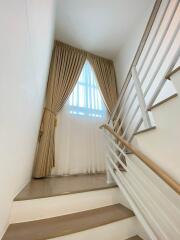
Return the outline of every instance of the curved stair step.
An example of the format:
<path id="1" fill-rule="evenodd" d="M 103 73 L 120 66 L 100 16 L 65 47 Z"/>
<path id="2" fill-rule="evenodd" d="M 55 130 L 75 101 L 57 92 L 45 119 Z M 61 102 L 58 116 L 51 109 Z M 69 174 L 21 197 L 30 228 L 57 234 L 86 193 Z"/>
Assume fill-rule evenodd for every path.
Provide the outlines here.
<path id="1" fill-rule="evenodd" d="M 71 234 L 98 227 L 111 223 L 128 218 L 134 217 L 134 213 L 132 211 L 120 204 L 116 204 L 109 206 L 95 209 L 57 217 L 46 219 L 40 220 L 21 223 L 11 224 L 8 228 L 5 234 L 1 240 L 41 240 L 50 239 Z"/>

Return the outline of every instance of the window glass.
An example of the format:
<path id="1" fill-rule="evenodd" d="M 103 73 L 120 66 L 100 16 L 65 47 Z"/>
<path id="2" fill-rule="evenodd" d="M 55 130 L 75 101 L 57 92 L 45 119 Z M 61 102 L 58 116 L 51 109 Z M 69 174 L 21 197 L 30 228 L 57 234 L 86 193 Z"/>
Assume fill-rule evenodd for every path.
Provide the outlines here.
<path id="1" fill-rule="evenodd" d="M 106 110 L 98 85 L 96 77 L 93 69 L 88 61 L 86 61 L 84 65 L 81 73 L 77 83 L 72 93 L 69 98 L 68 104 L 69 108 L 69 112 L 72 114 L 80 115 L 84 115 L 92 117 L 97 117 L 101 118 L 105 116 Z"/>

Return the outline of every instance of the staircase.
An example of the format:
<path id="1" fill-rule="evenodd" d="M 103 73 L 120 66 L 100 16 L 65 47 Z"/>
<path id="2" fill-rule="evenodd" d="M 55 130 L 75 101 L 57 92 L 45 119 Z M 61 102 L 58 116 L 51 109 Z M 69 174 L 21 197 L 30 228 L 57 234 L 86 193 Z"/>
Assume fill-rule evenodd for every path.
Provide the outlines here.
<path id="1" fill-rule="evenodd" d="M 150 239 L 157 240 L 176 240 L 180 239 L 180 207 L 179 196 L 180 192 L 179 163 L 179 144 L 180 134 L 178 122 L 180 121 L 180 99 L 178 94 L 180 93 L 180 22 L 180 5 L 179 1 L 174 0 L 172 1 L 161 1 L 155 20 L 152 25 L 147 39 L 142 39 L 140 46 L 134 59 L 126 80 L 121 90 L 117 103 L 108 123 L 100 127 L 104 130 L 105 137 L 107 141 L 107 170 L 108 182 L 115 182 L 128 201 L 132 209 L 146 231 Z"/>
<path id="2" fill-rule="evenodd" d="M 108 122 L 101 127 L 107 140 L 107 183 L 105 174 L 51 178 L 31 181 L 14 200 L 10 218 L 10 224 L 2 240 L 43 240 L 47 239 L 64 240 L 89 240 L 93 239 L 104 240 L 135 240 L 139 239 L 166 240 L 180 240 L 180 204 L 179 199 L 180 189 L 179 180 L 179 146 L 180 133 L 177 122 L 180 123 L 180 78 L 179 66 L 180 46 L 180 5 L 179 0 L 157 0 L 144 35 L 138 49 L 114 110 Z"/>
<path id="3" fill-rule="evenodd" d="M 21 193 L 15 198 L 12 209 L 11 219 L 11 223 L 2 240 L 34 240 L 57 239 L 79 239 L 108 239 L 121 240 L 130 239 L 142 239 L 136 235 L 143 230 L 134 214 L 130 209 L 123 205 L 127 203 L 115 184 L 109 185 L 106 182 L 106 178 L 105 174 L 97 174 L 95 175 L 85 175 L 64 177 L 50 178 L 42 180 L 34 180 L 23 189 Z"/>

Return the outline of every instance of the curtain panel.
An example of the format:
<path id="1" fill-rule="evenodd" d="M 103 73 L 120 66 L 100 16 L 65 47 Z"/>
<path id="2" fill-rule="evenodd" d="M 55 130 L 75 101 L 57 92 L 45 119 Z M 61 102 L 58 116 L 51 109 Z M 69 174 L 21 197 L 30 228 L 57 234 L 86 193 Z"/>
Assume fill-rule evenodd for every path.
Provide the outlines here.
<path id="1" fill-rule="evenodd" d="M 40 128 L 36 154 L 35 159 L 35 163 L 33 173 L 33 178 L 40 178 L 49 176 L 51 174 L 51 170 L 54 166 L 55 162 L 55 146 L 54 139 L 56 123 L 56 115 L 62 108 L 72 91 L 79 77 L 85 62 L 87 58 L 94 69 L 99 85 L 102 94 L 106 105 L 110 113 L 112 112 L 118 97 L 117 91 L 115 69 L 112 61 L 107 59 L 102 58 L 92 54 L 58 41 L 55 41 L 50 67 L 46 95 L 44 111 L 42 119 Z"/>
<path id="2" fill-rule="evenodd" d="M 91 54 L 89 54 L 88 53 L 87 58 L 91 64 L 94 69 L 99 85 L 101 91 L 109 113 L 112 113 L 113 110 L 118 98 L 117 86 L 116 81 L 116 77 L 115 70 L 114 66 L 113 61 Z"/>
<path id="3" fill-rule="evenodd" d="M 36 154 L 35 161 L 34 171 L 33 176 L 36 178 L 41 178 L 50 175 L 52 167 L 54 166 L 55 158 L 54 160 L 55 151 L 54 136 L 55 132 L 56 118 L 57 113 L 58 113 L 71 93 L 78 79 L 86 59 L 86 53 L 83 51 L 72 47 L 63 43 L 56 41 L 54 48 L 51 62 L 48 82 L 46 96 L 44 112 L 41 125 L 40 132 L 39 141 Z"/>
<path id="4" fill-rule="evenodd" d="M 105 160 L 106 156 L 105 145 L 105 140 L 102 132 L 99 128 L 102 124 L 106 122 L 108 118 L 107 109 L 102 98 L 95 73 L 89 61 L 86 61 L 84 65 L 78 81 L 66 103 L 58 114 L 58 123 L 56 128 L 55 141 L 56 145 L 55 152 L 55 168 L 53 168 L 51 174 L 56 175 L 89 174 L 103 172 L 105 171 Z"/>

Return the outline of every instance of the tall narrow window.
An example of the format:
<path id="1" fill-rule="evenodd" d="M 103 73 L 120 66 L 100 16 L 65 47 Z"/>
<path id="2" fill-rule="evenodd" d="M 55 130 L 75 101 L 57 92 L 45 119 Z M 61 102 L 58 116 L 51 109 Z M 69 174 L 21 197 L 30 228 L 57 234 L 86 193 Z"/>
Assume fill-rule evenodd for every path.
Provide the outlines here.
<path id="1" fill-rule="evenodd" d="M 93 117 L 97 117 L 101 118 L 104 117 L 106 108 L 105 107 L 102 97 L 99 90 L 96 77 L 93 69 L 88 61 L 86 61 L 78 81 L 69 99 L 69 110 L 71 114 L 82 115 L 90 116 Z"/>
<path id="2" fill-rule="evenodd" d="M 105 171 L 105 146 L 103 134 L 99 128 L 103 123 L 107 121 L 107 113 L 94 71 L 89 62 L 86 61 L 79 78 L 70 96 L 59 115 L 59 118 L 56 133 L 56 169 L 54 169 L 54 174 L 66 175 L 70 174 L 91 173 L 101 172 Z"/>

